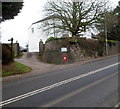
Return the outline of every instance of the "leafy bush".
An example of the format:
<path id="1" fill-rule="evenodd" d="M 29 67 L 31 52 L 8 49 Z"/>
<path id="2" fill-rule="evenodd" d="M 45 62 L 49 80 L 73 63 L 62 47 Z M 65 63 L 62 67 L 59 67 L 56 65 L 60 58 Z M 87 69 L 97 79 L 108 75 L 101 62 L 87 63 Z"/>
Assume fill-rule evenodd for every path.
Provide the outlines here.
<path id="1" fill-rule="evenodd" d="M 74 44 L 78 42 L 78 40 L 77 39 L 73 39 L 68 41 L 73 44 Z"/>
<path id="2" fill-rule="evenodd" d="M 10 64 L 12 61 L 10 50 L 10 46 L 8 45 L 4 45 L 6 44 L 2 45 L 2 64 Z"/>
<path id="3" fill-rule="evenodd" d="M 102 45 L 104 46 L 105 44 L 105 39 L 103 38 L 99 38 L 98 42 Z"/>
<path id="4" fill-rule="evenodd" d="M 46 43 L 53 40 L 60 39 L 56 37 L 50 37 L 46 40 L 45 44 Z"/>
<path id="5" fill-rule="evenodd" d="M 113 40 L 108 40 L 108 44 L 111 46 L 114 45 L 115 46 L 117 41 Z"/>

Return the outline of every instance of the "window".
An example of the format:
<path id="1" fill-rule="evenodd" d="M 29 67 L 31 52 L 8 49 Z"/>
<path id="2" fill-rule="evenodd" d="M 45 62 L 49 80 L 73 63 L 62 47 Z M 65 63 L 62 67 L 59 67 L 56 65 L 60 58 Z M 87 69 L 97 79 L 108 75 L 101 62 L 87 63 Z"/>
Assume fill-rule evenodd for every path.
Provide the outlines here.
<path id="1" fill-rule="evenodd" d="M 31 28 L 32 33 L 34 33 L 34 28 Z"/>

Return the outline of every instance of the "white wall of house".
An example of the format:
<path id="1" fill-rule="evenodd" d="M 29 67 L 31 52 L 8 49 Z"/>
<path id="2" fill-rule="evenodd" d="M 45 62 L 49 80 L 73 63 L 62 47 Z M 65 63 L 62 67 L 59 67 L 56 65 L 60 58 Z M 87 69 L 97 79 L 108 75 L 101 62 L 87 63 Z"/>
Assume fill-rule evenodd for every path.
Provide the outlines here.
<path id="1" fill-rule="evenodd" d="M 94 33 L 92 34 L 97 35 L 98 33 L 97 29 L 90 29 L 85 32 L 80 33 L 84 35 L 80 37 L 86 37 L 88 39 L 92 39 L 92 35 L 90 34 Z"/>
<path id="2" fill-rule="evenodd" d="M 29 29 L 28 30 L 28 35 L 29 45 L 28 43 L 29 47 L 28 45 L 28 51 L 31 52 L 39 52 L 39 43 L 40 39 L 42 39 L 44 43 L 45 40 L 45 37 L 42 31 L 42 29 L 40 29 L 40 23 L 36 23 L 36 24 L 31 25 Z"/>

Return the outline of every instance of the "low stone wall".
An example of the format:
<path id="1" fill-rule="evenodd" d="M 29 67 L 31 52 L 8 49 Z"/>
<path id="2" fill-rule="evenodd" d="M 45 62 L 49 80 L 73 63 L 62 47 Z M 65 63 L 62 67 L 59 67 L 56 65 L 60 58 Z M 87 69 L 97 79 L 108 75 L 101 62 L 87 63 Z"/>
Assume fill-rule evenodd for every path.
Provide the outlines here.
<path id="1" fill-rule="evenodd" d="M 105 52 L 104 46 L 100 44 L 97 40 L 93 40 L 81 39 L 77 41 L 79 42 L 75 43 L 71 43 L 69 39 L 55 39 L 57 40 L 53 40 L 46 43 L 44 47 L 44 51 L 42 55 L 41 56 L 42 61 L 43 61 L 47 63 L 58 64 L 64 64 L 77 62 L 88 59 L 92 58 L 96 58 L 102 56 L 104 56 Z M 110 46 L 108 44 L 108 55 L 112 55 L 118 53 L 118 48 L 119 44 L 114 45 Z M 63 53 L 62 54 L 61 49 L 62 47 L 66 47 L 68 50 L 67 52 Z M 63 61 L 63 57 L 66 53 L 67 57 L 67 61 L 65 62 Z"/>
<path id="2" fill-rule="evenodd" d="M 69 52 L 65 53 L 57 52 L 52 52 L 48 51 L 50 52 L 45 52 L 43 56 L 43 61 L 47 63 L 56 64 L 64 64 L 76 62 L 75 59 L 74 55 L 73 54 Z M 67 61 L 63 61 L 64 54 L 65 55 L 67 55 Z"/>
<path id="3" fill-rule="evenodd" d="M 19 43 L 13 43 L 13 49 L 14 57 L 18 56 L 20 54 L 20 50 Z M 11 47 L 11 44 L 2 44 L 2 45 L 6 46 L 4 45 Z"/>
<path id="4" fill-rule="evenodd" d="M 14 43 L 13 45 L 14 57 L 18 56 L 20 53 L 19 43 Z"/>
<path id="5" fill-rule="evenodd" d="M 63 39 L 56 39 L 58 40 L 53 40 L 46 43 L 45 46 L 45 52 L 48 51 L 56 51 L 60 52 L 62 46 L 63 47 L 67 47 L 69 50 L 70 46 L 69 42 Z"/>
<path id="6" fill-rule="evenodd" d="M 56 39 L 58 40 L 53 40 L 46 43 L 45 46 L 43 57 L 43 61 L 47 63 L 58 64 L 73 63 L 74 61 L 75 60 L 73 55 L 70 51 L 70 46 L 69 42 L 63 39 Z M 63 47 L 66 47 L 68 51 L 64 53 L 61 52 L 61 48 Z M 63 61 L 63 57 L 66 53 L 67 57 L 67 61 L 65 62 Z"/>
<path id="7" fill-rule="evenodd" d="M 44 52 L 42 58 L 43 61 L 47 63 L 58 64 L 72 63 L 83 60 L 87 57 L 88 59 L 89 55 L 88 57 L 84 49 L 80 47 L 78 43 L 72 43 L 68 40 L 72 40 L 70 38 L 68 39 L 59 39 L 50 41 L 45 44 Z M 66 47 L 68 51 L 64 53 L 62 51 L 61 53 L 61 48 L 64 48 L 62 47 Z M 67 57 L 67 61 L 65 62 L 63 61 L 63 57 L 66 53 Z M 96 55 L 96 50 L 95 53 Z"/>

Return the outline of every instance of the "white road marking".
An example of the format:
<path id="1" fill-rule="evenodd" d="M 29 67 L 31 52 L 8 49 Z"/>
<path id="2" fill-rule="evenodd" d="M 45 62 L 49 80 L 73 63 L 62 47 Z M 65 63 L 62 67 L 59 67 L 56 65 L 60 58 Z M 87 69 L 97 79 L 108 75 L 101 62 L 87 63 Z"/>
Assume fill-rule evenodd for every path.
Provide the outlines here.
<path id="1" fill-rule="evenodd" d="M 41 106 L 39 107 L 52 107 L 52 106 L 57 104 L 61 102 L 63 102 L 63 100 L 69 99 L 71 97 L 76 95 L 81 92 L 83 92 L 83 91 L 88 89 L 96 85 L 98 85 L 104 81 L 116 75 L 117 74 L 119 73 L 117 72 L 114 73 L 110 75 L 108 75 L 108 76 L 94 82 L 79 89 L 74 91 L 74 92 L 69 93 L 63 96 L 58 98 L 53 101 L 48 102 L 48 103 Z"/>
<path id="2" fill-rule="evenodd" d="M 110 68 L 119 64 L 120 64 L 120 62 L 114 64 L 101 68 L 100 68 L 94 71 L 89 72 L 78 76 L 65 80 L 64 80 L 60 82 L 58 82 L 54 84 L 41 88 L 27 93 L 13 98 L 0 102 L 0 106 L 2 106 L 15 102 L 28 97 L 32 96 L 45 91 L 49 90 L 54 88 L 68 83 L 79 79 L 83 78 L 87 76 L 92 75 L 96 73 L 104 70 Z"/>
<path id="3" fill-rule="evenodd" d="M 120 101 L 119 103 L 115 105 L 115 109 L 119 107 L 120 107 Z"/>

